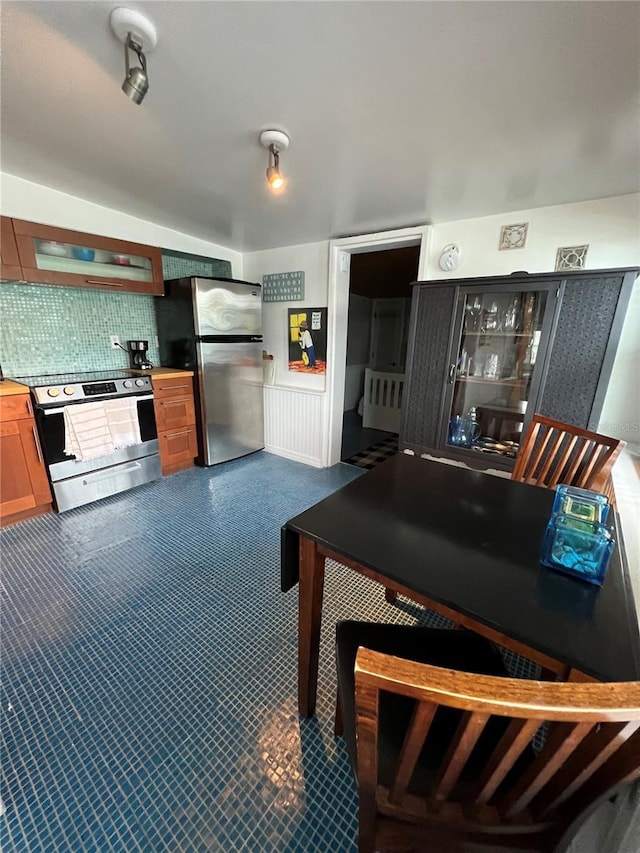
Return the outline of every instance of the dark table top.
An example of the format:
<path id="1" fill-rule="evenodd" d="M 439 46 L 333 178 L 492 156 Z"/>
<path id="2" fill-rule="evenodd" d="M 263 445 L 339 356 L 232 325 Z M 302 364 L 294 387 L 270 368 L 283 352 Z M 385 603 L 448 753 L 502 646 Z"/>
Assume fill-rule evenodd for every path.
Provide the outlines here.
<path id="1" fill-rule="evenodd" d="M 297 541 L 300 534 L 379 573 L 581 671 L 605 681 L 640 680 L 640 644 L 636 612 L 627 569 L 619 545 L 615 550 L 602 588 L 539 566 L 538 554 L 554 498 L 554 491 L 399 453 L 294 518 L 283 527 L 282 588 L 285 592 L 298 582 Z"/>

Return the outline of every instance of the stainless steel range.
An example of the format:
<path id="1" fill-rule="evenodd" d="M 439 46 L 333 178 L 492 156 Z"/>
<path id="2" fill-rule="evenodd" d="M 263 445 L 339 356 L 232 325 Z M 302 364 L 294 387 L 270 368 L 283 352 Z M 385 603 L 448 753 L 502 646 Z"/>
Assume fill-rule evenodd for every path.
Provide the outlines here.
<path id="1" fill-rule="evenodd" d="M 51 482 L 58 511 L 62 512 L 160 478 L 161 474 L 151 380 L 148 376 L 138 377 L 122 369 L 69 374 L 56 374 L 15 378 L 29 386 L 34 403 L 34 411 L 45 462 Z M 74 420 L 70 415 L 86 414 L 83 440 L 91 440 L 93 428 L 98 435 L 111 401 L 134 397 L 136 402 L 129 407 L 132 414 L 135 439 L 118 448 L 118 442 L 104 455 L 84 454 L 79 450 L 70 453 L 69 429 Z M 93 447 L 109 447 L 101 437 Z M 80 411 L 87 403 L 106 403 Z M 74 407 L 75 411 L 64 416 L 66 407 Z"/>

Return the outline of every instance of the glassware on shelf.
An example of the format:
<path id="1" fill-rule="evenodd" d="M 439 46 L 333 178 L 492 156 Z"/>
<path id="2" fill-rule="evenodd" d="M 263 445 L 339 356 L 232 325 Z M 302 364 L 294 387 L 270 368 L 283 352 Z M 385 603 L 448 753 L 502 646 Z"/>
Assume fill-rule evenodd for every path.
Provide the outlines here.
<path id="1" fill-rule="evenodd" d="M 519 327 L 518 318 L 519 320 L 519 310 L 517 297 L 514 297 L 512 304 L 505 310 L 503 317 L 502 325 L 505 332 L 517 332 Z"/>
<path id="2" fill-rule="evenodd" d="M 40 241 L 40 242 L 37 248 L 40 253 L 56 257 L 64 257 L 68 256 L 68 249 L 66 244 L 53 241 Z"/>
<path id="3" fill-rule="evenodd" d="M 480 437 L 481 433 L 481 428 L 478 420 L 476 407 L 472 405 L 467 416 L 468 434 L 472 445 L 475 444 Z"/>
<path id="4" fill-rule="evenodd" d="M 480 316 L 482 311 L 481 304 L 479 297 L 475 296 L 472 304 L 469 303 L 469 296 L 465 308 L 465 319 L 464 324 L 465 330 L 474 332 L 479 330 L 480 320 Z"/>
<path id="5" fill-rule="evenodd" d="M 449 427 L 449 444 L 459 447 L 471 448 L 480 436 L 481 431 L 476 416 L 474 407 L 472 407 L 468 416 L 464 417 L 457 415 L 451 419 Z"/>
<path id="6" fill-rule="evenodd" d="M 495 352 L 487 353 L 486 359 L 484 364 L 483 375 L 484 378 L 494 380 L 499 378 L 500 374 L 500 358 L 499 354 Z"/>
<path id="7" fill-rule="evenodd" d="M 489 332 L 496 332 L 501 330 L 501 322 L 499 313 L 497 303 L 493 302 L 490 307 L 489 310 L 484 313 L 484 318 L 482 326 L 482 331 Z"/>

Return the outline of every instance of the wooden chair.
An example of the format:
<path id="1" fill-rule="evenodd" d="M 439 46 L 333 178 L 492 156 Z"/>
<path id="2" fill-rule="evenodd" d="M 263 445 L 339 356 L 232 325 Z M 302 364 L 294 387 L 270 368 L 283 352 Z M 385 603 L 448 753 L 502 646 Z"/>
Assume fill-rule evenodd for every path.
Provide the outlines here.
<path id="1" fill-rule="evenodd" d="M 610 486 L 610 479 L 613 466 L 627 442 L 597 433 L 588 431 L 535 414 L 520 447 L 511 479 L 552 489 L 561 483 L 595 491 L 606 491 Z"/>
<path id="2" fill-rule="evenodd" d="M 553 683 L 500 677 L 494 667 L 490 643 L 469 632 L 433 630 L 390 625 L 344 622 L 337 626 L 340 721 L 357 776 L 359 793 L 359 852 L 508 850 L 547 851 L 565 849 L 581 823 L 602 800 L 640 776 L 640 683 Z M 419 662 L 381 650 L 411 648 Z M 466 655 L 475 672 L 453 669 L 446 661 L 459 663 Z M 549 723 L 542 747 L 533 748 L 535 734 Z M 378 649 L 355 646 L 362 639 Z M 439 665 L 423 662 L 429 657 Z"/>

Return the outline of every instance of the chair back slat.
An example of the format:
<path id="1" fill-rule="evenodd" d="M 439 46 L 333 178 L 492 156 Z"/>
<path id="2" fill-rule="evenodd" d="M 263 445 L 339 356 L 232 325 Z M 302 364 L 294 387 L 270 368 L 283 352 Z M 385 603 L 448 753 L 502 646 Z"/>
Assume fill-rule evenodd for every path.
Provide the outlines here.
<path id="1" fill-rule="evenodd" d="M 505 796 L 499 806 L 508 820 L 522 812 L 568 759 L 580 743 L 589 733 L 593 727 L 591 723 L 560 723 L 553 727 L 547 742 L 535 760 L 523 774 L 512 790 Z"/>
<path id="2" fill-rule="evenodd" d="M 559 483 L 594 490 L 603 489 L 609 482 L 613 465 L 626 445 L 624 441 L 576 427 L 535 414 L 528 430 L 522 441 L 512 474 L 512 479 L 554 489 Z"/>
<path id="3" fill-rule="evenodd" d="M 535 473 L 542 458 L 543 458 L 548 445 L 552 437 L 550 432 L 542 432 L 539 445 L 535 451 L 528 459 L 525 459 L 525 472 L 524 480 L 527 482 L 535 481 Z M 537 424 L 532 438 L 534 443 L 531 446 L 532 451 L 535 447 L 535 440 L 542 425 Z"/>
<path id="4" fill-rule="evenodd" d="M 594 446 L 591 442 L 580 440 L 577 443 L 577 448 L 571 459 L 569 466 L 562 479 L 579 487 L 584 488 L 587 481 L 584 475 L 585 461 L 588 457 L 588 452 Z"/>
<path id="5" fill-rule="evenodd" d="M 433 789 L 433 798 L 432 807 L 437 808 L 446 800 L 459 777 L 468 759 L 491 715 L 483 713 L 465 713 L 462 718 L 445 756 Z"/>
<path id="6" fill-rule="evenodd" d="M 616 751 L 591 777 L 563 806 L 568 816 L 577 817 L 584 809 L 584 802 L 590 803 L 600 799 L 611 791 L 613 779 L 616 788 L 623 784 L 633 783 L 640 778 L 640 731 L 636 731 L 626 742 L 623 746 Z"/>
<path id="7" fill-rule="evenodd" d="M 540 726 L 539 720 L 512 719 L 507 729 L 495 749 L 485 769 L 480 776 L 469 798 L 472 812 L 476 812 L 490 800 L 495 792 L 524 750 L 533 739 Z"/>
<path id="8" fill-rule="evenodd" d="M 565 463 L 575 444 L 576 436 L 568 443 L 566 449 L 562 451 L 565 436 L 561 433 L 553 430 L 545 430 L 545 440 L 541 446 L 540 458 L 531 471 L 531 477 L 536 485 L 544 484 L 556 477 L 560 477 Z M 538 462 L 541 466 L 536 474 Z"/>
<path id="9" fill-rule="evenodd" d="M 627 723 L 604 723 L 594 736 L 582 742 L 570 760 L 556 774 L 537 799 L 535 805 L 536 814 L 542 816 L 556 808 L 574 794 L 601 767 L 623 746 L 634 733 L 640 729 L 640 721 L 632 721 Z"/>
<path id="10" fill-rule="evenodd" d="M 560 483 L 564 471 L 578 440 L 578 436 L 570 436 L 568 441 L 564 442 L 564 449 L 557 459 L 552 476 L 545 479 L 542 475 L 538 478 L 539 482 L 536 482 L 536 485 L 545 485 L 550 488 L 553 488 Z M 550 460 L 553 461 L 553 456 L 550 454 Z M 561 439 L 565 438 L 561 435 Z"/>
<path id="11" fill-rule="evenodd" d="M 584 482 L 592 483 L 596 482 L 600 483 L 602 479 L 601 472 L 605 467 L 612 452 L 611 448 L 606 448 L 595 444 L 593 452 L 589 461 L 585 468 L 581 473 Z"/>
<path id="12" fill-rule="evenodd" d="M 400 803 L 405 794 L 419 756 L 431 726 L 432 721 L 438 706 L 434 703 L 418 702 L 415 706 L 411 722 L 408 727 L 398 761 L 395 773 L 395 778 L 390 793 L 390 801 L 394 803 Z"/>

